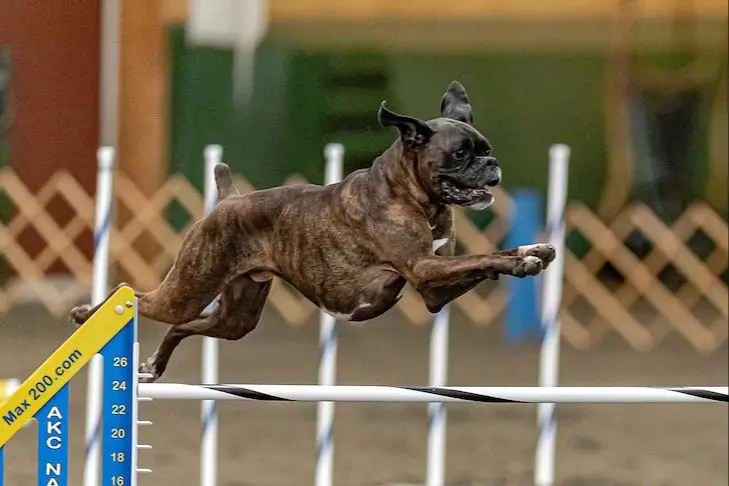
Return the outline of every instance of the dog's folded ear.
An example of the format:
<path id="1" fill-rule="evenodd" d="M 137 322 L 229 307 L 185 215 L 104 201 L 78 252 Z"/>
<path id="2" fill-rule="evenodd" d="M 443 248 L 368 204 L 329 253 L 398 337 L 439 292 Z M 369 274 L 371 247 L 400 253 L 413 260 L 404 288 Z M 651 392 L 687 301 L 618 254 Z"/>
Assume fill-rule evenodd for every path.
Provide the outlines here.
<path id="1" fill-rule="evenodd" d="M 398 114 L 388 110 L 385 106 L 385 101 L 383 101 L 380 106 L 378 113 L 378 121 L 384 127 L 394 126 L 399 130 L 402 141 L 406 148 L 411 149 L 416 149 L 427 144 L 434 132 L 426 123 L 416 118 Z"/>
<path id="2" fill-rule="evenodd" d="M 457 81 L 452 81 L 448 87 L 441 100 L 441 117 L 454 119 L 472 125 L 474 124 L 474 118 L 471 106 L 469 103 L 467 94 L 463 85 Z"/>

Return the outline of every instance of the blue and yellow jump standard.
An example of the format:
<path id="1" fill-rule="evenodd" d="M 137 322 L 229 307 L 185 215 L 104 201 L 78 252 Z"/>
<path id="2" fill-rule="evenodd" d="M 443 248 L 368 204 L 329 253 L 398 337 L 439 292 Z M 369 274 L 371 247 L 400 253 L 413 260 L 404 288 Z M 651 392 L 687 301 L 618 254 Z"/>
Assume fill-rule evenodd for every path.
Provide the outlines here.
<path id="1" fill-rule="evenodd" d="M 98 352 L 103 356 L 105 380 L 103 414 L 103 443 L 102 486 L 134 486 L 136 481 L 132 471 L 136 471 L 136 412 L 137 408 L 135 388 L 137 355 L 136 332 L 136 303 L 132 289 L 125 286 L 113 294 L 89 320 L 82 326 L 24 381 L 16 391 L 0 404 L 0 486 L 4 486 L 4 449 L 7 442 L 33 418 L 39 426 L 37 484 L 44 486 L 68 486 L 68 458 L 69 382 Z"/>

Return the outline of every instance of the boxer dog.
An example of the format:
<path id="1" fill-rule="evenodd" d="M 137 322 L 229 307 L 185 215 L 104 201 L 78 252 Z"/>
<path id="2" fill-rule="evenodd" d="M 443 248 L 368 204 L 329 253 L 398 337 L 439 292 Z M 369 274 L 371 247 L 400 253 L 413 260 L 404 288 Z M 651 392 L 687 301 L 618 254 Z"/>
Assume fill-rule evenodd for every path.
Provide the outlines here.
<path id="1" fill-rule="evenodd" d="M 484 280 L 506 275 L 524 277 L 540 273 L 555 258 L 555 248 L 543 243 L 480 255 L 454 256 L 455 243 L 453 217 L 453 206 L 482 210 L 493 204 L 492 188 L 501 183 L 501 170 L 488 140 L 474 126 L 474 119 L 465 88 L 454 80 L 441 99 L 441 117 L 426 121 L 395 113 L 382 103 L 377 114 L 382 127 L 395 127 L 400 135 L 368 168 L 354 171 L 341 182 L 322 187 L 314 184 L 278 187 L 239 195 L 233 185 L 228 166 L 220 163 L 214 170 L 220 199 L 212 212 L 189 228 L 173 265 L 159 287 L 149 292 L 137 292 L 139 315 L 171 325 L 155 353 L 140 366 L 140 371 L 149 375 L 142 380 L 150 382 L 161 377 L 176 346 L 187 336 L 198 335 L 238 341 L 256 327 L 275 276 L 288 282 L 317 307 L 343 321 L 365 321 L 381 315 L 397 303 L 407 282 L 420 295 L 430 312 L 434 313 Z M 68 319 L 75 325 L 82 325 L 98 308 L 85 305 L 73 308 Z M 209 315 L 201 313 L 218 294 L 220 303 Z"/>

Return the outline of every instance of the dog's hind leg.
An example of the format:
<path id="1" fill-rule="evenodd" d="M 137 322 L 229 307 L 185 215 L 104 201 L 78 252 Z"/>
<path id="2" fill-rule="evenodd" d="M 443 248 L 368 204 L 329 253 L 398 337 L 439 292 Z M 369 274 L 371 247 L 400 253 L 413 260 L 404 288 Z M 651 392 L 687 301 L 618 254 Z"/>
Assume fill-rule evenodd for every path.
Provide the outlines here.
<path id="1" fill-rule="evenodd" d="M 241 276 L 226 286 L 221 295 L 218 307 L 209 316 L 201 316 L 187 323 L 169 328 L 161 343 L 153 354 L 145 362 L 140 365 L 140 373 L 146 373 L 150 375 L 139 380 L 145 382 L 153 382 L 160 378 L 164 372 L 175 348 L 186 338 L 193 335 L 197 335 L 230 340 L 237 340 L 242 338 L 256 327 L 267 297 L 270 291 L 271 281 L 261 282 L 256 282 L 245 276 Z"/>
<path id="2" fill-rule="evenodd" d="M 138 313 L 143 316 L 157 321 L 175 326 L 184 324 L 192 320 L 202 312 L 208 302 L 212 301 L 218 292 L 214 282 L 197 282 L 192 277 L 188 279 L 178 275 L 171 276 L 175 271 L 174 267 L 168 276 L 157 289 L 149 292 L 134 292 L 138 300 Z M 102 302 L 95 306 L 89 304 L 74 307 L 69 314 L 69 322 L 76 326 L 80 326 L 90 318 L 103 304 Z M 120 282 L 108 295 L 112 294 L 119 288 L 128 284 Z"/>
<path id="3" fill-rule="evenodd" d="M 75 326 L 80 326 L 89 319 L 92 314 L 93 314 L 102 306 L 106 299 L 95 306 L 88 304 L 77 306 L 72 309 L 69 314 L 68 321 Z M 122 287 L 130 285 L 125 282 L 121 282 L 114 287 L 108 294 L 107 298 L 113 294 Z"/>
<path id="4" fill-rule="evenodd" d="M 195 222 L 186 235 L 174 263 L 159 287 L 149 292 L 136 292 L 139 314 L 154 320 L 172 325 L 181 325 L 195 319 L 221 291 L 235 263 L 237 241 L 232 237 L 210 237 L 211 233 L 219 236 L 227 222 L 223 214 L 209 217 Z M 100 306 L 90 306 L 86 305 L 73 308 L 68 319 L 75 325 L 82 325 Z"/>

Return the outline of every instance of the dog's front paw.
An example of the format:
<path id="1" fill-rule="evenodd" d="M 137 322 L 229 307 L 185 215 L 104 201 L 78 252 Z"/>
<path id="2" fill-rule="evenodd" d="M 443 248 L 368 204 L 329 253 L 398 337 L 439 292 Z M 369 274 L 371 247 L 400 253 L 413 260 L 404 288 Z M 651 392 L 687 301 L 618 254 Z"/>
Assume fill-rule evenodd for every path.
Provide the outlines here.
<path id="1" fill-rule="evenodd" d="M 68 322 L 74 326 L 79 327 L 86 322 L 90 316 L 91 312 L 92 306 L 88 304 L 85 304 L 80 306 L 75 307 L 69 312 Z"/>
<path id="2" fill-rule="evenodd" d="M 138 372 L 139 375 L 138 380 L 141 383 L 153 383 L 159 379 L 161 375 L 157 370 L 155 363 L 154 357 L 150 357 L 144 362 L 139 365 Z"/>
<path id="3" fill-rule="evenodd" d="M 556 250 L 552 245 L 539 243 L 539 244 L 526 245 L 519 247 L 519 255 L 539 257 L 543 264 L 542 269 L 546 269 L 551 262 L 556 258 Z"/>
<path id="4" fill-rule="evenodd" d="M 539 258 L 535 256 L 525 256 L 513 267 L 512 275 L 516 277 L 521 278 L 528 276 L 533 276 L 539 274 L 543 268 L 543 261 Z"/>

